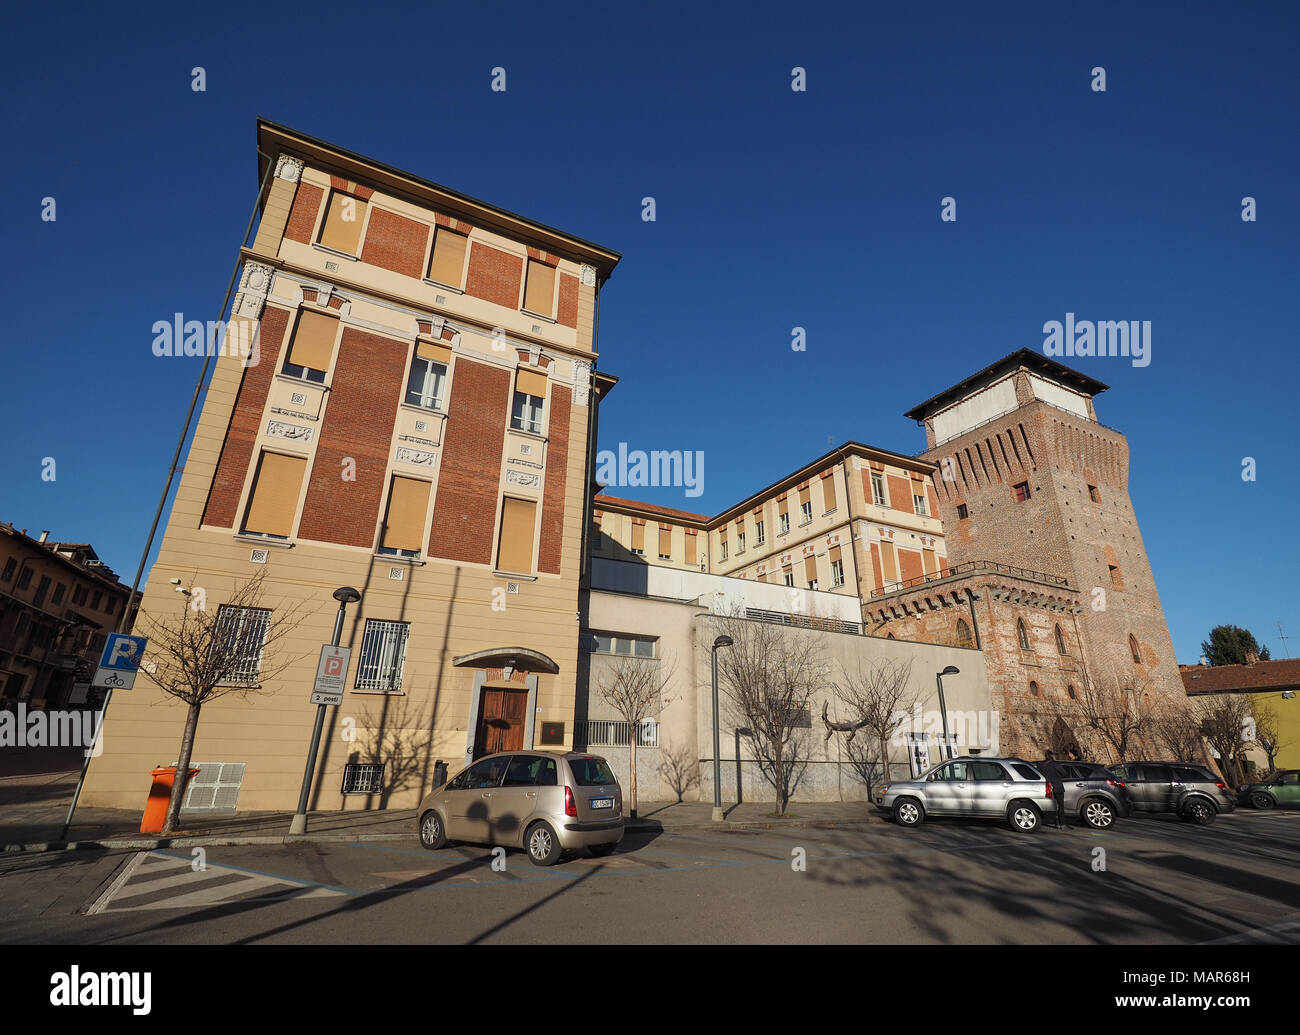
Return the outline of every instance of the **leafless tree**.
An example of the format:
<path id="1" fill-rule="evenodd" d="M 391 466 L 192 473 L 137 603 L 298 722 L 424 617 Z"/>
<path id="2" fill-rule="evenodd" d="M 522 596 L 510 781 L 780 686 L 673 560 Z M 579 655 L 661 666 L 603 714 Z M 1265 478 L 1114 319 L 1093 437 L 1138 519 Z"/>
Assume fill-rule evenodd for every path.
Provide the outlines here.
<path id="1" fill-rule="evenodd" d="M 733 645 L 717 651 L 720 688 L 728 700 L 733 721 L 750 730 L 755 759 L 762 777 L 775 791 L 778 814 L 785 814 L 791 797 L 806 769 L 808 758 L 809 700 L 825 681 L 826 667 L 821 639 L 816 633 L 779 624 L 748 620 L 735 614 L 713 616 L 717 633 L 731 637 Z"/>
<path id="2" fill-rule="evenodd" d="M 1128 686 L 1114 673 L 1105 681 L 1093 679 L 1086 670 L 1080 670 L 1079 693 L 1076 703 L 1078 716 L 1083 727 L 1093 732 L 1118 762 L 1126 761 L 1130 750 L 1137 747 L 1148 726 L 1150 709 L 1147 703 L 1149 683 L 1134 677 Z"/>
<path id="3" fill-rule="evenodd" d="M 431 704 L 427 722 L 418 709 L 412 712 L 409 697 L 390 695 L 382 703 L 379 716 L 373 716 L 368 708 L 363 710 L 358 724 L 359 748 L 352 761 L 384 765 L 384 782 L 380 792 L 379 808 L 386 808 L 392 796 L 414 786 L 424 769 L 433 735 L 433 708 Z"/>
<path id="4" fill-rule="evenodd" d="M 1192 699 L 1198 716 L 1202 735 L 1217 755 L 1218 766 L 1225 780 L 1233 787 L 1241 782 L 1240 756 L 1246 745 L 1254 741 L 1254 720 L 1251 713 L 1251 703 L 1247 694 L 1199 695 Z"/>
<path id="5" fill-rule="evenodd" d="M 865 781 L 870 795 L 877 765 L 884 785 L 889 783 L 889 744 L 906 721 L 917 698 L 911 679 L 911 661 L 884 659 L 877 662 L 860 659 L 853 670 L 841 663 L 839 679 L 831 686 L 848 721 L 831 723 L 828 716 L 828 703 L 824 704 L 822 717 L 828 741 L 833 731 L 847 733 L 846 748 L 854 768 Z M 869 751 L 862 744 L 854 746 L 855 733 L 863 729 L 874 743 Z"/>
<path id="6" fill-rule="evenodd" d="M 630 772 L 629 805 L 632 816 L 637 814 L 637 767 L 636 752 L 643 722 L 659 714 L 664 704 L 664 691 L 671 682 L 675 671 L 675 662 L 669 658 L 659 659 L 619 655 L 609 659 L 600 659 L 599 667 L 593 666 L 592 688 L 598 698 L 610 706 L 629 727 Z"/>
<path id="7" fill-rule="evenodd" d="M 186 787 L 200 711 L 205 704 L 230 694 L 250 695 L 302 658 L 282 655 L 283 640 L 307 617 L 301 600 L 274 610 L 266 606 L 263 569 L 235 588 L 225 603 L 215 608 L 209 606 L 203 587 L 191 587 L 176 614 L 140 611 L 136 629 L 148 636 L 149 642 L 141 669 L 164 693 L 185 703 L 188 709 L 181 740 L 177 772 L 162 833 L 175 830 Z"/>
<path id="8" fill-rule="evenodd" d="M 1255 741 L 1265 753 L 1268 759 L 1269 772 L 1276 770 L 1276 756 L 1284 746 L 1288 746 L 1289 742 L 1283 739 L 1280 732 L 1277 714 L 1270 703 L 1262 699 L 1252 699 L 1252 713 L 1255 720 Z"/>
<path id="9" fill-rule="evenodd" d="M 672 747 L 661 745 L 660 773 L 674 792 L 678 803 L 683 801 L 685 793 L 699 784 L 699 759 L 689 743 L 684 742 L 679 745 Z"/>
<path id="10" fill-rule="evenodd" d="M 1151 736 L 1173 759 L 1201 762 L 1204 756 L 1204 740 L 1201 730 L 1200 718 L 1187 700 L 1171 700 L 1163 703 L 1152 711 L 1150 725 Z"/>

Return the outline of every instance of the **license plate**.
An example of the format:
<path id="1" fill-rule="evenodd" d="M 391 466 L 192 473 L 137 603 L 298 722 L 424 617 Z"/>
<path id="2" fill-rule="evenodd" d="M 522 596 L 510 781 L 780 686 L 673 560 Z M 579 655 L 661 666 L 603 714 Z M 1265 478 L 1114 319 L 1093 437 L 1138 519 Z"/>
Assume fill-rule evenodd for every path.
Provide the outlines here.
<path id="1" fill-rule="evenodd" d="M 614 798 L 592 798 L 589 804 L 592 809 L 601 809 L 612 808 L 614 804 Z"/>

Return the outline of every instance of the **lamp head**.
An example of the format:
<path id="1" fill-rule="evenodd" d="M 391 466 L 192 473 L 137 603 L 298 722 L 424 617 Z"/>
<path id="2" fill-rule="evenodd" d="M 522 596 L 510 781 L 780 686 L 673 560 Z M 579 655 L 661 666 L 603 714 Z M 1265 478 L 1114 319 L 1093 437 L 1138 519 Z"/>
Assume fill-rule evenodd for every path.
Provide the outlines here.
<path id="1" fill-rule="evenodd" d="M 941 676 L 958 674 L 961 672 L 957 667 L 949 665 L 938 674 Z"/>
<path id="2" fill-rule="evenodd" d="M 343 604 L 355 603 L 361 599 L 361 594 L 354 588 L 346 586 L 337 589 L 332 593 L 333 598 Z"/>
<path id="3" fill-rule="evenodd" d="M 734 645 L 734 641 L 730 636 L 724 635 L 720 635 L 715 640 L 713 646 L 715 650 L 724 647 L 729 647 Z"/>

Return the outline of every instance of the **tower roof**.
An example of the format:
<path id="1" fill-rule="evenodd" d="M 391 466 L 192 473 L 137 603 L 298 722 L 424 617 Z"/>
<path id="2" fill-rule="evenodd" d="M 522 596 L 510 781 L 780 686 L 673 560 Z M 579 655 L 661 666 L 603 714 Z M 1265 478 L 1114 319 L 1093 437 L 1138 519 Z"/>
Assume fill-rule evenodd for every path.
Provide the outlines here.
<path id="1" fill-rule="evenodd" d="M 904 416 L 920 421 L 1022 366 L 1040 373 L 1065 386 L 1090 396 L 1095 396 L 1107 390 L 1109 386 L 1032 349 L 1022 348 L 1008 355 L 907 411 Z"/>

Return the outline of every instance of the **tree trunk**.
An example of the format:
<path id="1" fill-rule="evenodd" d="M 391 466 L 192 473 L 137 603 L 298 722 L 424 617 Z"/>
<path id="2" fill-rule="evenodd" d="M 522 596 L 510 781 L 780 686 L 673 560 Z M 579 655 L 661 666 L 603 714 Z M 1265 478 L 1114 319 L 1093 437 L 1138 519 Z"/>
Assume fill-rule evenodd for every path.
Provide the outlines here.
<path id="1" fill-rule="evenodd" d="M 630 816 L 636 819 L 637 811 L 637 770 L 636 751 L 638 731 L 638 724 L 632 723 L 630 740 Z"/>
<path id="2" fill-rule="evenodd" d="M 774 748 L 774 772 L 778 805 L 778 814 L 785 815 L 787 802 L 786 782 L 784 768 L 783 751 L 779 742 Z"/>
<path id="3" fill-rule="evenodd" d="M 887 788 L 889 783 L 889 761 L 887 740 L 884 736 L 880 737 L 882 776 L 881 784 L 883 788 Z"/>
<path id="4" fill-rule="evenodd" d="M 162 833 L 167 834 L 173 832 L 179 822 L 179 815 L 184 798 L 184 794 L 188 781 L 192 752 L 201 706 L 196 702 L 189 705 L 171 796 Z"/>

